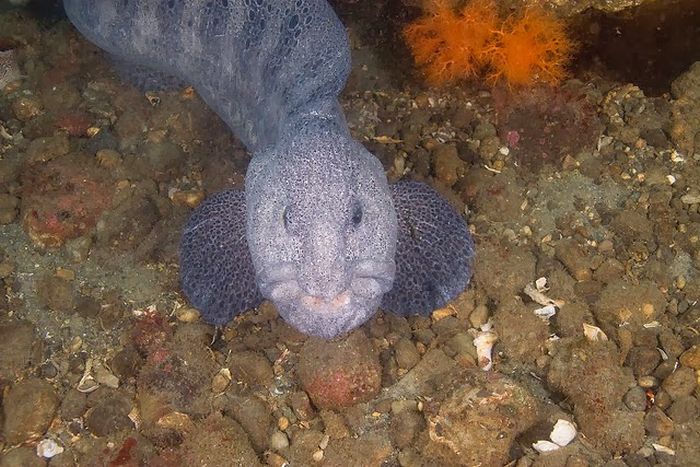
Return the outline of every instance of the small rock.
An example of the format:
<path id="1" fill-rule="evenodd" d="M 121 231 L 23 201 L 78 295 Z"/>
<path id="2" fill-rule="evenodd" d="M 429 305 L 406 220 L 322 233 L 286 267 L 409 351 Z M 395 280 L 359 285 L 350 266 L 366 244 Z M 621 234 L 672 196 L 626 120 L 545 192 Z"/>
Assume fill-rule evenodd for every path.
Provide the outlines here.
<path id="1" fill-rule="evenodd" d="M 350 436 L 350 432 L 342 416 L 334 411 L 326 410 L 321 410 L 319 414 L 324 424 L 324 431 L 331 439 L 341 439 Z"/>
<path id="2" fill-rule="evenodd" d="M 70 148 L 68 136 L 64 134 L 54 136 L 38 138 L 32 141 L 27 148 L 27 159 L 29 163 L 46 162 L 63 155 L 68 154 Z"/>
<path id="3" fill-rule="evenodd" d="M 276 430 L 272 434 L 270 438 L 270 448 L 276 451 L 278 451 L 289 447 L 289 440 L 286 434 L 280 431 Z"/>
<path id="4" fill-rule="evenodd" d="M 42 107 L 41 102 L 34 96 L 22 96 L 12 101 L 12 110 L 16 118 L 21 121 L 25 122 L 33 118 L 41 113 Z"/>
<path id="5" fill-rule="evenodd" d="M 200 316 L 200 312 L 196 309 L 191 307 L 180 307 L 175 312 L 175 316 L 178 320 L 182 322 L 189 323 L 194 322 L 198 320 Z"/>
<path id="6" fill-rule="evenodd" d="M 452 144 L 443 144 L 437 146 L 433 151 L 433 161 L 436 178 L 448 186 L 453 186 L 460 178 L 464 176 L 466 170 L 464 162 L 459 157 L 456 146 Z"/>
<path id="7" fill-rule="evenodd" d="M 0 194 L 0 224 L 9 224 L 15 221 L 17 217 L 18 211 L 19 199 L 16 197 L 9 194 L 4 194 Z"/>
<path id="8" fill-rule="evenodd" d="M 680 399 L 681 397 L 688 396 L 693 392 L 697 385 L 697 379 L 694 371 L 690 368 L 681 366 L 664 380 L 662 384 L 663 389 L 669 394 L 674 401 Z"/>
<path id="9" fill-rule="evenodd" d="M 16 378 L 26 369 L 34 363 L 41 361 L 43 344 L 36 336 L 34 325 L 27 321 L 18 321 L 0 326 L 0 383 L 8 382 Z"/>
<path id="10" fill-rule="evenodd" d="M 90 432 L 96 436 L 101 437 L 110 435 L 122 430 L 133 427 L 133 423 L 128 416 L 132 408 L 131 400 L 119 393 L 110 391 L 108 396 L 97 404 L 88 414 L 86 418 L 86 425 Z"/>
<path id="11" fill-rule="evenodd" d="M 403 338 L 397 342 L 394 348 L 396 360 L 399 368 L 409 370 L 415 366 L 420 360 L 420 355 L 416 349 L 415 345 L 409 339 Z"/>
<path id="12" fill-rule="evenodd" d="M 87 395 L 74 389 L 70 389 L 65 395 L 61 403 L 59 414 L 62 420 L 69 421 L 73 419 L 82 417 L 86 410 L 87 406 Z"/>
<path id="13" fill-rule="evenodd" d="M 21 446 L 17 448 L 8 450 L 2 454 L 0 454 L 0 467 L 43 467 L 46 465 L 46 461 L 37 457 L 36 451 L 34 448 Z M 0 80 L 0 86 L 2 83 L 0 78 Z"/>
<path id="14" fill-rule="evenodd" d="M 630 410 L 637 411 L 642 411 L 646 409 L 647 402 L 647 398 L 644 389 L 639 386 L 635 386 L 627 392 L 623 398 L 624 403 Z"/>
<path id="15" fill-rule="evenodd" d="M 421 414 L 416 411 L 410 411 L 406 410 L 392 416 L 390 435 L 394 445 L 400 449 L 411 446 L 418 432 L 423 429 L 425 423 Z"/>
<path id="16" fill-rule="evenodd" d="M 187 435 L 177 451 L 179 455 L 173 465 L 186 465 L 213 466 L 236 465 L 255 467 L 261 466 L 257 455 L 251 445 L 247 435 L 241 426 L 233 420 L 216 412 L 201 420 Z"/>
<path id="17" fill-rule="evenodd" d="M 270 362 L 262 355 L 256 352 L 250 351 L 231 354 L 231 363 L 229 367 L 233 379 L 241 383 L 251 386 L 259 385 L 268 386 L 272 383 L 274 376 Z"/>
<path id="18" fill-rule="evenodd" d="M 3 431 L 6 441 L 10 444 L 17 444 L 34 440 L 44 435 L 55 413 L 59 403 L 59 399 L 53 387 L 48 383 L 42 380 L 31 378 L 13 385 L 7 392 L 3 401 L 4 424 Z"/>
<path id="19" fill-rule="evenodd" d="M 72 283 L 68 281 L 53 275 L 46 275 L 37 283 L 37 293 L 39 301 L 42 305 L 56 311 L 68 313 L 73 311 L 75 307 L 75 295 Z"/>
<path id="20" fill-rule="evenodd" d="M 111 149 L 101 149 L 96 152 L 96 157 L 100 165 L 108 169 L 113 169 L 117 167 L 122 162 L 122 158 L 120 153 L 115 150 Z"/>
<path id="21" fill-rule="evenodd" d="M 305 392 L 301 391 L 296 391 L 290 395 L 289 401 L 291 405 L 295 415 L 301 420 L 306 421 L 311 420 L 315 416 L 315 412 L 311 405 L 310 400 L 308 396 Z"/>
<path id="22" fill-rule="evenodd" d="M 65 246 L 65 251 L 70 260 L 76 263 L 82 262 L 86 260 L 92 246 L 92 238 L 90 235 L 67 240 Z"/>
<path id="23" fill-rule="evenodd" d="M 489 315 L 489 311 L 486 305 L 481 304 L 476 306 L 475 308 L 469 316 L 469 320 L 472 327 L 478 329 L 488 321 Z"/>
<path id="24" fill-rule="evenodd" d="M 681 365 L 697 370 L 700 369 L 700 345 L 694 345 L 680 356 L 680 361 Z"/>
<path id="25" fill-rule="evenodd" d="M 680 424 L 696 420 L 700 412 L 700 403 L 697 398 L 690 396 L 682 396 L 675 401 L 668 409 L 667 412 L 669 416 L 676 424 Z"/>
<path id="26" fill-rule="evenodd" d="M 672 420 L 661 410 L 657 407 L 652 407 L 645 416 L 644 423 L 645 428 L 650 435 L 658 438 L 669 435 L 673 432 L 674 424 Z"/>
<path id="27" fill-rule="evenodd" d="M 257 452 L 262 452 L 268 448 L 270 428 L 274 425 L 269 405 L 259 397 L 251 396 L 231 396 L 226 407 L 225 413 L 237 421 L 248 435 L 251 444 Z"/>
<path id="28" fill-rule="evenodd" d="M 583 250 L 575 240 L 571 239 L 565 239 L 558 242 L 555 248 L 555 252 L 557 257 L 564 265 L 573 277 L 578 281 L 584 281 L 592 279 L 592 273 L 589 260 Z"/>
<path id="29" fill-rule="evenodd" d="M 184 190 L 182 191 L 177 191 L 172 194 L 171 198 L 173 203 L 177 205 L 186 206 L 191 208 L 195 208 L 202 202 L 205 197 L 204 191 L 200 190 Z"/>
<path id="30" fill-rule="evenodd" d="M 648 347 L 636 346 L 631 349 L 627 356 L 626 364 L 633 369 L 635 376 L 639 377 L 652 374 L 654 370 L 661 361 L 661 357 L 659 352 L 656 348 Z"/>

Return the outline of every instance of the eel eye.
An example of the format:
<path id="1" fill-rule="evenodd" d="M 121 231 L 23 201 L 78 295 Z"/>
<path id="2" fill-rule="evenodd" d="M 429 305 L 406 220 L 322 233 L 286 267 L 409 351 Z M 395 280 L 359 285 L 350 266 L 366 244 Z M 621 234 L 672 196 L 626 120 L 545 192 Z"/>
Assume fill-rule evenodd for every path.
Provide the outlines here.
<path id="1" fill-rule="evenodd" d="M 357 202 L 353 208 L 351 220 L 354 227 L 358 227 L 361 223 L 363 218 L 363 212 L 361 204 Z"/>

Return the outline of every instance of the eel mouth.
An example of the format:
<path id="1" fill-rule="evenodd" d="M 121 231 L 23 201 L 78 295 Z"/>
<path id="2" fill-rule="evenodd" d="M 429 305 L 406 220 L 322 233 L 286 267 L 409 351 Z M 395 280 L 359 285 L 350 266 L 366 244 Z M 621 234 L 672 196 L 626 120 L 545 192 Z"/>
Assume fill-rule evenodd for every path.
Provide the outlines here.
<path id="1" fill-rule="evenodd" d="M 260 290 L 264 296 L 274 302 L 281 316 L 287 323 L 306 334 L 327 338 L 331 338 L 360 326 L 372 316 L 378 308 L 382 297 L 392 286 L 395 268 L 394 264 L 385 264 L 374 261 L 362 261 L 355 266 L 349 286 L 332 297 L 322 297 L 308 293 L 301 287 L 297 278 L 296 268 L 290 264 L 280 265 L 259 276 Z"/>

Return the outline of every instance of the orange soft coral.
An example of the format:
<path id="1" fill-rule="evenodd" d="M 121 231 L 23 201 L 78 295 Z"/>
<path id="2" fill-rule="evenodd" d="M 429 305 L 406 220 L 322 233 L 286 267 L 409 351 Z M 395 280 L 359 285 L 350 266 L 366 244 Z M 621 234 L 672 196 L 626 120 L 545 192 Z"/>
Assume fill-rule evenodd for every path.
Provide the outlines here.
<path id="1" fill-rule="evenodd" d="M 455 0 L 426 0 L 426 15 L 404 28 L 404 36 L 418 66 L 422 68 L 430 84 L 439 85 L 451 83 L 461 79 L 476 77 L 482 70 L 489 69 L 487 75 L 492 85 L 503 80 L 510 86 L 531 85 L 538 81 L 556 84 L 565 76 L 565 69 L 573 49 L 573 43 L 566 35 L 564 23 L 539 8 L 528 8 L 520 18 L 511 17 L 504 21 L 499 20 L 493 0 L 472 0 L 459 10 L 455 9 Z"/>
<path id="2" fill-rule="evenodd" d="M 430 0 L 426 15 L 405 28 L 404 35 L 416 62 L 424 71 L 427 79 L 431 84 L 440 85 L 476 75 L 486 62 L 484 51 L 489 40 L 498 26 L 498 17 L 491 1 L 481 0 L 473 0 L 458 12 L 454 9 L 454 0 Z"/>
<path id="3" fill-rule="evenodd" d="M 496 35 L 496 39 L 487 52 L 492 70 L 488 79 L 493 83 L 503 79 L 511 86 L 531 85 L 538 81 L 556 84 L 562 80 L 566 74 L 565 68 L 569 61 L 574 47 L 572 42 L 567 36 L 563 22 L 539 8 L 527 9 L 521 18 L 509 18 Z"/>

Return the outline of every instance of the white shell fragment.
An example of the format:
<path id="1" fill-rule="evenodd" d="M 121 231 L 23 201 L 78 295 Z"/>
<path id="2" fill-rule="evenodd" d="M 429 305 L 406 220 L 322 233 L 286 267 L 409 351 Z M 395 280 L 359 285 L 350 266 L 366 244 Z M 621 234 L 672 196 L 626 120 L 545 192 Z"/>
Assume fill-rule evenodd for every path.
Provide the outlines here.
<path id="1" fill-rule="evenodd" d="M 562 419 L 558 419 L 551 433 L 550 434 L 550 438 L 553 442 L 562 447 L 566 446 L 575 438 L 577 434 L 577 430 L 574 424 L 567 420 Z"/>
<path id="2" fill-rule="evenodd" d="M 550 318 L 556 314 L 557 310 L 555 306 L 550 304 L 540 308 L 534 310 L 535 315 L 536 315 L 544 321 L 547 322 Z"/>
<path id="3" fill-rule="evenodd" d="M 40 441 L 37 445 L 36 450 L 37 456 L 47 458 L 51 458 L 61 453 L 65 450 L 62 446 L 52 439 L 47 439 Z"/>
<path id="4" fill-rule="evenodd" d="M 602 331 L 599 327 L 587 324 L 588 323 L 583 323 L 583 329 L 585 337 L 590 341 L 607 341 L 608 339 L 607 335 Z"/>
<path id="5" fill-rule="evenodd" d="M 663 445 L 655 443 L 652 443 L 653 448 L 657 451 L 660 452 L 670 455 L 675 456 L 675 450 Z"/>
<path id="6" fill-rule="evenodd" d="M 541 440 L 532 444 L 532 446 L 537 452 L 541 453 L 545 453 L 555 451 L 561 448 L 560 446 L 550 441 Z"/>
<path id="7" fill-rule="evenodd" d="M 493 346 L 497 340 L 497 334 L 492 331 L 488 330 L 479 332 L 473 341 L 476 348 L 478 363 L 482 370 L 488 371 L 493 367 L 492 354 L 492 350 Z"/>
<path id="8" fill-rule="evenodd" d="M 529 283 L 524 287 L 523 291 L 530 299 L 539 304 L 544 306 L 551 305 L 558 307 L 562 307 L 565 303 L 563 300 L 553 299 L 545 295 L 540 289 L 542 285 L 534 285 Z"/>
<path id="9" fill-rule="evenodd" d="M 550 436 L 551 441 L 543 440 L 538 441 L 532 444 L 532 446 L 538 453 L 545 453 L 555 451 L 566 446 L 576 437 L 577 433 L 576 427 L 572 422 L 562 419 L 558 419 L 554 426 Z"/>

